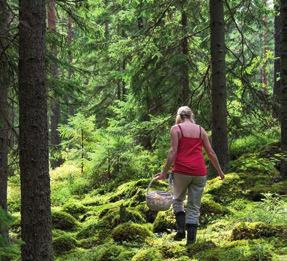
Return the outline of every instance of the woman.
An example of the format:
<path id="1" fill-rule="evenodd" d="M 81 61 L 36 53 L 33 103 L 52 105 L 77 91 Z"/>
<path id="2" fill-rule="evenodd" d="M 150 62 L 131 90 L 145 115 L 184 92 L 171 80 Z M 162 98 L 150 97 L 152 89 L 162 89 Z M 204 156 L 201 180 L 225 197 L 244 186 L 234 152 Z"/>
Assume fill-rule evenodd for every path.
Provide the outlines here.
<path id="1" fill-rule="evenodd" d="M 179 241 L 185 238 L 185 228 L 187 231 L 187 246 L 195 242 L 196 238 L 197 227 L 199 222 L 201 199 L 206 182 L 206 178 L 207 170 L 202 152 L 202 148 L 203 146 L 209 158 L 216 170 L 221 180 L 224 180 L 224 174 L 221 168 L 216 155 L 210 144 L 208 136 L 205 130 L 194 122 L 192 110 L 188 106 L 183 106 L 178 109 L 176 120 L 176 124 L 171 129 L 171 148 L 168 155 L 167 162 L 162 172 L 157 174 L 155 178 L 156 180 L 166 179 L 168 171 L 173 163 L 173 171 L 174 175 L 173 186 L 173 191 L 174 195 L 173 200 L 173 210 L 176 218 L 177 232 L 174 239 Z M 185 213 L 183 202 L 186 196 L 186 191 L 188 195 L 188 201 Z"/>

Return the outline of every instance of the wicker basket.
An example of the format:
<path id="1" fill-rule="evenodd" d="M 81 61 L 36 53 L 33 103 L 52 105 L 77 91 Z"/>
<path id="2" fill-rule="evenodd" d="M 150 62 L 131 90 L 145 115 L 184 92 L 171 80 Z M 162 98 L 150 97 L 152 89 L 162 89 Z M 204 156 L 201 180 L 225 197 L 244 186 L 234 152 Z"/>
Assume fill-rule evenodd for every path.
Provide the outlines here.
<path id="1" fill-rule="evenodd" d="M 173 198 L 173 196 L 171 192 L 169 191 L 161 191 L 157 190 L 153 191 L 150 191 L 150 188 L 154 180 L 155 179 L 152 179 L 148 187 L 146 197 L 146 201 L 149 208 L 154 211 L 163 211 L 168 210 L 171 206 Z"/>

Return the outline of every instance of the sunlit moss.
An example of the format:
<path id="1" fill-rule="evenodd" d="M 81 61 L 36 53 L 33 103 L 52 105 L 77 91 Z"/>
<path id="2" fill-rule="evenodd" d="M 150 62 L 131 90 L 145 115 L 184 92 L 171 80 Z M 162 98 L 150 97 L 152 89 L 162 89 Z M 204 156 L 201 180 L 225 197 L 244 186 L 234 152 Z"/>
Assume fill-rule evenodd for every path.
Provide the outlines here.
<path id="1" fill-rule="evenodd" d="M 150 230 L 148 230 L 145 226 L 133 223 L 132 222 L 128 222 L 128 223 L 121 224 L 115 228 L 113 229 L 112 234 L 113 239 L 118 242 L 130 241 L 131 242 L 144 242 L 147 237 L 151 237 L 153 236 Z"/>

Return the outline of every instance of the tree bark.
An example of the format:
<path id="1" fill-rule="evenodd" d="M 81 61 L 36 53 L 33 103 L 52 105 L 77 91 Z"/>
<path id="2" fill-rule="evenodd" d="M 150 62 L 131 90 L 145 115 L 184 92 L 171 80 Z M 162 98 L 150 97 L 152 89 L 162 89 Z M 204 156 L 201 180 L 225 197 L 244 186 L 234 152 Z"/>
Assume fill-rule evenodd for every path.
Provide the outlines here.
<path id="1" fill-rule="evenodd" d="M 223 0 L 210 0 L 210 16 L 211 38 L 211 57 L 212 69 L 211 76 L 212 84 L 211 88 L 212 98 L 212 143 L 215 151 L 217 155 L 222 168 L 225 170 L 228 164 L 228 148 L 227 125 L 227 101 L 226 86 L 225 63 L 225 46 L 224 19 L 224 4 Z"/>
<path id="2" fill-rule="evenodd" d="M 58 101 L 58 97 L 54 97 L 52 101 L 51 108 L 52 112 L 51 117 L 51 125 L 50 142 L 52 149 L 52 153 L 55 154 L 59 149 L 59 148 L 61 141 L 60 134 L 58 130 L 58 127 L 60 123 L 61 114 L 61 110 L 60 105 Z M 56 32 L 56 24 L 57 22 L 55 0 L 49 0 L 48 5 L 48 29 L 52 32 Z M 61 165 L 62 161 L 62 159 L 58 158 L 58 155 L 56 155 L 56 159 L 52 159 L 51 162 L 51 168 L 55 168 Z M 52 62 L 50 66 L 53 77 L 57 77 L 58 75 L 58 68 L 56 63 Z M 52 52 L 55 57 L 57 56 L 57 52 L 56 47 L 55 45 L 51 45 Z"/>
<path id="3" fill-rule="evenodd" d="M 46 17 L 45 0 L 20 0 L 19 29 L 19 131 L 19 151 L 20 167 L 21 189 L 21 233 L 24 243 L 22 247 L 22 261 L 40 261 L 53 260 L 51 225 L 50 190 L 48 145 L 47 106 L 47 93 L 45 71 L 45 34 L 46 26 L 45 21 Z"/>
<path id="4" fill-rule="evenodd" d="M 268 51 L 268 18 L 266 14 L 264 14 L 263 17 L 262 21 L 263 27 L 262 37 L 263 39 L 263 59 L 265 59 Z M 263 93 L 268 94 L 268 78 L 267 65 L 267 61 L 265 61 L 261 69 L 261 77 L 262 89 Z M 267 9 L 268 5 L 267 0 L 263 0 L 264 4 L 266 7 Z"/>
<path id="5" fill-rule="evenodd" d="M 187 2 L 184 0 L 182 2 L 181 18 L 182 36 L 181 44 L 181 48 L 182 58 L 183 56 L 182 62 L 180 80 L 181 91 L 180 96 L 180 101 L 181 105 L 189 105 L 190 101 L 189 79 L 189 73 L 188 52 L 188 38 L 186 37 L 187 33 L 188 20 L 186 12 L 184 8 L 184 4 Z"/>
<path id="6" fill-rule="evenodd" d="M 274 52 L 275 56 L 274 65 L 274 77 L 273 96 L 273 115 L 278 118 L 279 116 L 279 103 L 280 83 L 280 79 L 279 81 L 280 73 L 280 17 L 279 15 L 275 15 L 274 20 L 274 48 L 275 46 Z M 275 6 L 275 10 L 279 9 L 279 6 Z"/>
<path id="7" fill-rule="evenodd" d="M 8 43 L 7 39 L 8 37 L 8 21 L 9 17 L 6 0 L 0 0 L 0 206 L 3 210 L 7 211 L 7 192 L 8 170 L 8 150 L 9 130 L 8 117 L 9 119 L 8 110 L 8 94 L 9 82 L 8 59 L 5 50 Z M 0 228 L 0 232 L 4 239 L 8 241 L 8 228 L 4 227 Z"/>
<path id="8" fill-rule="evenodd" d="M 287 179 L 287 0 L 281 0 L 280 19 L 280 29 L 281 34 L 280 49 L 280 56 L 281 60 L 280 69 L 280 86 L 281 84 L 280 93 L 280 102 L 281 108 L 280 112 L 281 132 L 281 149 L 283 153 L 284 157 L 281 163 L 281 174 L 282 178 Z"/>

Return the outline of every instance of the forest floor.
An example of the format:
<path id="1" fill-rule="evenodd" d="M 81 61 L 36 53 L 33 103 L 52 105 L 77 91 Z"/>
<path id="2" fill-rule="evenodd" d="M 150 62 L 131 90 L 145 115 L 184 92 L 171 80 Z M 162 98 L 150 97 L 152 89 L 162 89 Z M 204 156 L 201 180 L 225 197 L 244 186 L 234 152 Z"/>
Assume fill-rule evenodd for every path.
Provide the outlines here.
<path id="1" fill-rule="evenodd" d="M 201 210 L 200 225 L 197 242 L 187 249 L 185 241 L 176 242 L 172 239 L 175 232 L 175 221 L 171 210 L 157 213 L 148 209 L 145 202 L 145 193 L 150 179 L 134 179 L 116 186 L 108 184 L 88 191 L 78 191 L 76 195 L 65 198 L 65 190 L 69 184 L 73 185 L 77 178 L 73 173 L 76 167 L 72 165 L 65 164 L 52 173 L 52 201 L 55 202 L 52 209 L 53 219 L 53 241 L 55 254 L 58 261 L 88 260 L 117 260 L 121 261 L 128 260 L 138 261 L 145 260 L 167 260 L 234 261 L 270 260 L 287 261 L 287 181 L 281 181 L 277 170 L 279 150 L 277 144 L 270 144 L 258 151 L 242 154 L 230 163 L 232 172 L 226 174 L 226 178 L 223 182 L 217 178 L 210 179 L 205 190 Z M 11 229 L 11 236 L 19 239 L 19 210 L 16 200 L 18 192 L 10 187 L 10 200 L 16 221 Z M 163 187 L 162 183 L 158 182 L 156 187 Z M 62 194 L 63 200 L 57 201 Z"/>

